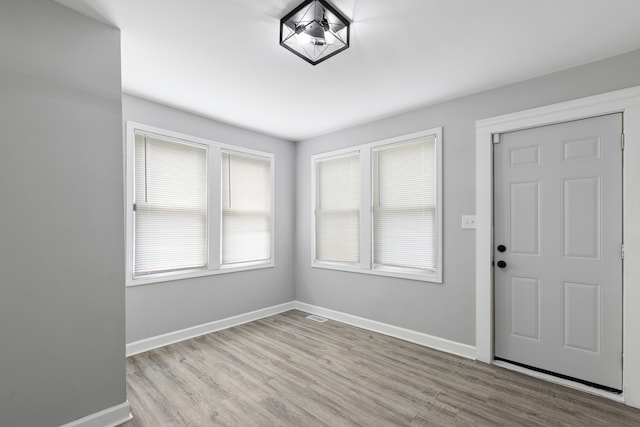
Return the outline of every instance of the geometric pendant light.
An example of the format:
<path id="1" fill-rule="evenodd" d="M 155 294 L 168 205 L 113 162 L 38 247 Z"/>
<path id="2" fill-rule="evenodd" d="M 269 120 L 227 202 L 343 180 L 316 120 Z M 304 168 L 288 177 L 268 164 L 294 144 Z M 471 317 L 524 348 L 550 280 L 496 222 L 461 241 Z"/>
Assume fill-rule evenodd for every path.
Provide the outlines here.
<path id="1" fill-rule="evenodd" d="M 340 12 L 324 0 L 306 0 L 280 20 L 280 45 L 284 47 L 313 65 L 317 64 L 342 51 L 349 47 L 350 23 Z"/>

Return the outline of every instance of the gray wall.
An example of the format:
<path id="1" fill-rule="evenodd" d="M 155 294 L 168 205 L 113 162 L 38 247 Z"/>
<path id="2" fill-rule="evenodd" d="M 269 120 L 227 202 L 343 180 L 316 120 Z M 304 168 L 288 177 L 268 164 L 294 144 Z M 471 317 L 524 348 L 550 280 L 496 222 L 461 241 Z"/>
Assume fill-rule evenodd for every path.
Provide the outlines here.
<path id="1" fill-rule="evenodd" d="M 125 121 L 133 121 L 216 141 L 268 152 L 275 154 L 275 267 L 250 271 L 220 274 L 198 278 L 127 287 L 126 292 L 126 326 L 128 343 L 162 334 L 291 301 L 294 297 L 293 273 L 294 269 L 294 246 L 295 145 L 291 142 L 267 136 L 221 123 L 132 96 L 123 95 L 123 116 Z"/>
<path id="2" fill-rule="evenodd" d="M 120 34 L 118 30 L 96 22 L 48 0 L 2 0 L 0 7 L 0 426 L 58 426 L 126 401 L 125 369 L 123 209 L 121 123 Z"/>
<path id="3" fill-rule="evenodd" d="M 474 259 L 475 231 L 461 229 L 461 215 L 475 213 L 475 122 L 480 119 L 623 88 L 640 85 L 640 51 L 635 51 L 624 55 L 459 99 L 301 142 L 297 146 L 297 179 L 296 202 L 297 210 L 295 283 L 297 300 L 303 302 L 348 313 L 470 345 L 475 345 L 475 282 Z M 437 284 L 310 268 L 311 209 L 310 190 L 310 155 L 427 129 L 443 125 L 444 221 L 444 284 Z"/>

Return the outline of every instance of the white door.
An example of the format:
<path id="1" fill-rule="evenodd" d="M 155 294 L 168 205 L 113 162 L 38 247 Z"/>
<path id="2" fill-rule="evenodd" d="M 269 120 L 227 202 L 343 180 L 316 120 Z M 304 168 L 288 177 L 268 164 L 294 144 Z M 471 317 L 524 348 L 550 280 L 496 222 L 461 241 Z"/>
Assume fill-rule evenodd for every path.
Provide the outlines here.
<path id="1" fill-rule="evenodd" d="M 494 146 L 494 201 L 495 357 L 564 377 L 614 390 L 622 389 L 622 129 L 622 113 L 501 134 Z"/>

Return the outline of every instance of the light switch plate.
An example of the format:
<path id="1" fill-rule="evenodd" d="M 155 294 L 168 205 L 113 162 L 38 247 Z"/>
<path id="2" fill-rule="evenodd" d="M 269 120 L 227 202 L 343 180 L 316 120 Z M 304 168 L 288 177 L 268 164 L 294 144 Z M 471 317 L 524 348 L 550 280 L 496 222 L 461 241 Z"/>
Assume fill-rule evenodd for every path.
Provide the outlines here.
<path id="1" fill-rule="evenodd" d="M 474 215 L 462 215 L 462 229 L 476 229 L 476 216 Z"/>

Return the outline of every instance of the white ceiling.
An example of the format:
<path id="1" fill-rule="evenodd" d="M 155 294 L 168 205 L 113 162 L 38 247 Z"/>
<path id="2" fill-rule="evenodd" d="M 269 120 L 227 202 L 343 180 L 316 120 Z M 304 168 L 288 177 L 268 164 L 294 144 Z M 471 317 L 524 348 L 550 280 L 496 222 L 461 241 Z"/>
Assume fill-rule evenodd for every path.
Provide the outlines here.
<path id="1" fill-rule="evenodd" d="M 333 4 L 352 21 L 350 48 L 316 66 L 310 65 L 278 45 L 279 20 L 302 0 L 55 0 L 82 13 L 112 24 L 122 30 L 122 84 L 125 92 L 238 126 L 296 141 L 413 109 L 597 60 L 640 48 L 640 0 L 332 0 Z"/>

